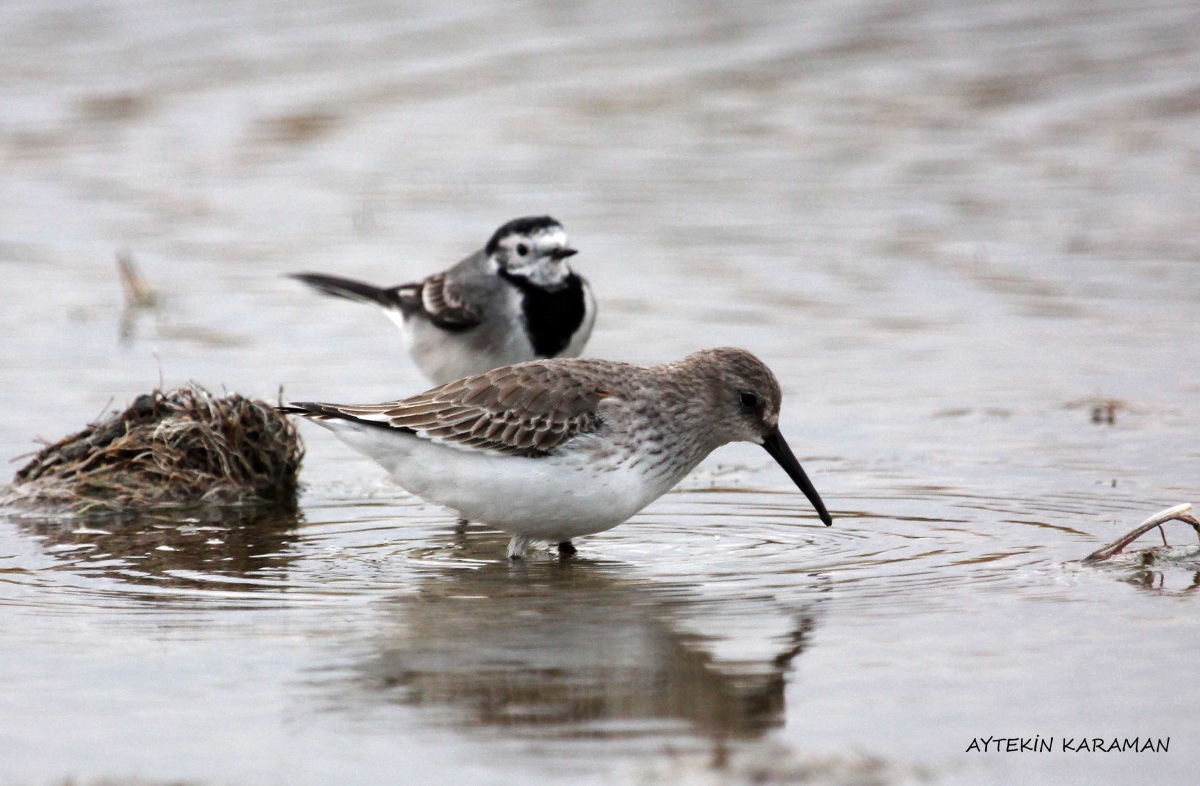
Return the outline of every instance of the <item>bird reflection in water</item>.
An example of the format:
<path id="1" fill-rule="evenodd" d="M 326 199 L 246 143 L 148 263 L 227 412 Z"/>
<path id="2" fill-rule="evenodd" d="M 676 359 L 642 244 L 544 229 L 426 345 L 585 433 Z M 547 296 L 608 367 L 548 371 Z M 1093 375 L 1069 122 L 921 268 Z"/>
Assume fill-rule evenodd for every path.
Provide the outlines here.
<path id="1" fill-rule="evenodd" d="M 619 737 L 682 731 L 715 740 L 753 737 L 783 723 L 786 676 L 794 659 L 804 651 L 816 622 L 817 597 L 801 608 L 784 609 L 768 597 L 752 612 L 787 619 L 787 633 L 769 642 L 770 655 L 761 661 L 722 659 L 715 654 L 720 639 L 693 632 L 711 627 L 719 634 L 724 614 L 736 613 L 743 622 L 748 601 L 742 597 L 725 606 L 699 596 L 694 586 L 652 582 L 629 576 L 629 565 L 580 559 L 534 561 L 518 568 L 494 559 L 497 534 L 468 535 L 455 557 L 481 559 L 433 572 L 414 594 L 395 598 L 387 604 L 378 642 L 354 676 L 356 689 L 367 702 L 382 700 L 429 709 L 436 724 L 441 716 L 456 726 L 487 726 L 566 737 Z"/>

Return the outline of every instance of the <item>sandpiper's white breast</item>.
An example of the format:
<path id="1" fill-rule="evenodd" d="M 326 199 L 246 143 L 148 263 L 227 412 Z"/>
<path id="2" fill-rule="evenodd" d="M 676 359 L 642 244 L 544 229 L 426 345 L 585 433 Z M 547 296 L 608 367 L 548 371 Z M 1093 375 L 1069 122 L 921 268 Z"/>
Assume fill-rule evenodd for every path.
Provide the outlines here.
<path id="1" fill-rule="evenodd" d="M 379 462 L 405 491 L 455 510 L 466 519 L 494 526 L 512 534 L 553 541 L 563 541 L 609 529 L 628 519 L 666 491 L 678 480 L 680 472 L 657 472 L 651 463 L 631 461 L 627 449 L 597 437 L 584 435 L 559 454 L 535 458 L 489 453 L 441 444 L 400 431 L 391 431 L 350 421 L 336 420 L 326 423 L 343 441 Z"/>

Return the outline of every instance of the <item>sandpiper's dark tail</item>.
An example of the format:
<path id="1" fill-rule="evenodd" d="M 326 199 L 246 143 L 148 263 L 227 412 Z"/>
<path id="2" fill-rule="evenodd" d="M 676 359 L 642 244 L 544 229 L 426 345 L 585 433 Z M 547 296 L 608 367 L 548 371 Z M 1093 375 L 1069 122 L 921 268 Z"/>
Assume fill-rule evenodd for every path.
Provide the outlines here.
<path id="1" fill-rule="evenodd" d="M 285 405 L 279 405 L 275 407 L 276 411 L 284 415 L 298 415 L 312 421 L 323 424 L 332 421 L 345 421 L 363 426 L 380 429 L 394 433 L 404 432 L 411 434 L 416 433 L 413 429 L 401 426 L 395 426 L 386 420 L 377 420 L 360 417 L 353 411 L 346 411 L 346 409 L 354 410 L 354 407 L 344 407 L 340 405 L 315 402 L 292 402 Z"/>
<path id="2" fill-rule="evenodd" d="M 275 407 L 276 411 L 284 415 L 299 415 L 312 420 L 323 421 L 333 419 L 339 419 L 355 420 L 353 416 L 340 412 L 335 405 L 326 404 L 315 402 L 293 402 Z"/>
<path id="3" fill-rule="evenodd" d="M 355 301 L 370 303 L 386 308 L 396 308 L 400 307 L 399 287 L 394 287 L 385 289 L 365 282 L 317 273 L 296 273 L 288 275 L 307 284 L 322 293 Z"/>
<path id="4" fill-rule="evenodd" d="M 312 410 L 302 406 L 286 405 L 278 405 L 273 408 L 279 413 L 285 415 L 297 415 L 306 416 L 314 414 Z"/>

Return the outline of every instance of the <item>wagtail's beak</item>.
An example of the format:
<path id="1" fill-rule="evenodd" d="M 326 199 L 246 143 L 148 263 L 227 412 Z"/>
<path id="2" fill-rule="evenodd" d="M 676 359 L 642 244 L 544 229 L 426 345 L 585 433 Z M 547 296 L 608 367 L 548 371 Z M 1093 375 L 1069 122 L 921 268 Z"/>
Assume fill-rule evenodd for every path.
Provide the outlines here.
<path id="1" fill-rule="evenodd" d="M 817 512 L 822 522 L 827 526 L 832 526 L 832 519 L 818 493 L 776 426 L 769 433 L 764 436 L 762 444 L 765 449 L 780 465 L 806 496 Z"/>
<path id="2" fill-rule="evenodd" d="M 560 249 L 557 249 L 550 252 L 550 256 L 554 259 L 559 260 L 568 258 L 578 253 L 577 249 L 569 248 L 564 248 Z"/>

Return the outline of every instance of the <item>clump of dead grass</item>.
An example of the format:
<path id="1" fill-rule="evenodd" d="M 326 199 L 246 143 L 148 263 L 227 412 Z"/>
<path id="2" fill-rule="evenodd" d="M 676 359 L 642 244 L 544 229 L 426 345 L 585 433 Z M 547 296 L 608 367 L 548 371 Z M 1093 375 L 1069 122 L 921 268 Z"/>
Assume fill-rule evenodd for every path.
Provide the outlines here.
<path id="1" fill-rule="evenodd" d="M 16 474 L 7 502 L 62 508 L 78 513 L 121 512 L 166 506 L 250 504 L 294 505 L 298 489 L 298 474 L 304 450 L 295 426 L 271 404 L 234 394 L 218 397 L 194 383 L 168 392 L 157 391 L 137 397 L 123 412 L 116 412 L 43 449 Z"/>

